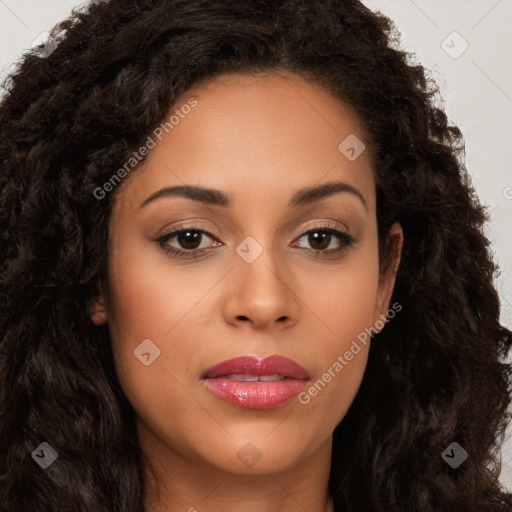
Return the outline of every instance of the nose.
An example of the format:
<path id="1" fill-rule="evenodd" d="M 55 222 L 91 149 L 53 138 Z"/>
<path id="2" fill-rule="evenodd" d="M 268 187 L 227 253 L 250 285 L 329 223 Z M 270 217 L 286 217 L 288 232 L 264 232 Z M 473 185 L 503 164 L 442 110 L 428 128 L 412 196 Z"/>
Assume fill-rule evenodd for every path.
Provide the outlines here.
<path id="1" fill-rule="evenodd" d="M 270 251 L 263 248 L 263 252 L 253 261 L 249 262 L 237 254 L 235 258 L 234 267 L 230 274 L 226 298 L 224 306 L 224 315 L 227 322 L 235 326 L 244 322 L 252 324 L 253 328 L 260 330 L 270 328 L 275 323 L 289 328 L 297 322 L 300 306 L 298 283 L 290 268 L 286 269 L 286 262 Z"/>

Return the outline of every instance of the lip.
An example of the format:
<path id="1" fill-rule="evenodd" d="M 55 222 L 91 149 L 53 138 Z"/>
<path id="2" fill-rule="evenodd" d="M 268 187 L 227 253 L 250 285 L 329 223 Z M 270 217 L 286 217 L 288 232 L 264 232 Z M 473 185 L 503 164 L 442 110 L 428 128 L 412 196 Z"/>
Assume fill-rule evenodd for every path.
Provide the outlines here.
<path id="1" fill-rule="evenodd" d="M 203 385 L 211 392 L 228 403 L 242 408 L 259 409 L 268 409 L 278 407 L 286 403 L 299 394 L 306 386 L 311 377 L 308 371 L 299 364 L 292 360 L 283 356 L 273 355 L 263 358 L 244 355 L 221 362 L 209 368 L 202 373 L 201 377 Z M 263 381 L 233 381 L 226 376 L 240 374 L 262 376 L 276 374 L 286 378 L 281 380 Z"/>

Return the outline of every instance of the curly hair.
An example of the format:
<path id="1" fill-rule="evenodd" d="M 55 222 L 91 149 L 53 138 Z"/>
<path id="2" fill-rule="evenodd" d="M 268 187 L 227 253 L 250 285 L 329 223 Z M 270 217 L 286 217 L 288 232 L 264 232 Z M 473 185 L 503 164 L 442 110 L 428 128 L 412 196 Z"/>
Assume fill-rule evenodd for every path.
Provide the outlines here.
<path id="1" fill-rule="evenodd" d="M 405 241 L 392 299 L 404 308 L 373 340 L 364 379 L 349 410 L 334 432 L 329 488 L 336 512 L 485 512 L 512 511 L 512 498 L 499 486 L 499 448 L 505 432 L 512 380 L 509 367 L 503 362 L 512 346 L 512 332 L 499 324 L 500 303 L 493 281 L 498 269 L 482 229 L 489 216 L 477 197 L 462 159 L 464 147 L 462 133 L 436 104 L 437 87 L 421 65 L 412 65 L 410 55 L 399 48 L 400 35 L 391 20 L 354 0 L 120 0 L 94 3 L 60 23 L 53 31 L 59 45 L 46 57 L 32 49 L 7 80 L 0 108 L 0 390 L 0 511 L 143 512 L 144 485 L 143 459 L 134 424 L 135 412 L 122 391 L 115 371 L 108 328 L 91 324 L 87 307 L 100 282 L 108 284 L 108 226 L 113 193 L 99 201 L 94 194 L 165 118 L 177 97 L 193 86 L 223 74 L 287 70 L 322 87 L 355 109 L 367 133 L 376 183 L 380 265 L 390 261 L 387 232 L 395 220 L 401 223 Z M 45 440 L 58 452 L 58 462 L 42 472 L 30 454 Z M 468 459 L 455 470 L 440 455 L 454 441 L 467 451 Z"/>

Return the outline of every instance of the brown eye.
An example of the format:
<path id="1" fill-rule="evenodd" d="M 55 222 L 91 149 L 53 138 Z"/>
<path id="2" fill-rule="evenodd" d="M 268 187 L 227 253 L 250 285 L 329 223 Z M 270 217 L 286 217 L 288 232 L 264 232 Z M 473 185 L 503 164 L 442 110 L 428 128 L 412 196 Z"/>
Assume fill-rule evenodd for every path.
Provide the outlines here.
<path id="1" fill-rule="evenodd" d="M 327 255 L 341 252 L 348 248 L 355 242 L 355 238 L 345 232 L 330 226 L 314 228 L 306 232 L 298 239 L 299 241 L 307 236 L 307 242 L 311 247 L 309 250 L 306 246 L 303 250 L 312 251 L 316 254 L 323 255 L 323 254 Z M 334 240 L 334 247 L 329 248 L 332 244 Z M 336 239 L 339 243 L 336 244 Z"/>
<path id="2" fill-rule="evenodd" d="M 185 230 L 175 235 L 176 239 L 182 248 L 192 250 L 197 249 L 200 244 L 203 233 L 196 230 Z"/>
<path id="3" fill-rule="evenodd" d="M 324 231 L 316 231 L 308 233 L 308 241 L 314 250 L 323 250 L 327 249 L 330 243 L 332 236 L 331 234 Z"/>
<path id="4" fill-rule="evenodd" d="M 218 242 L 211 234 L 203 230 L 186 227 L 182 227 L 153 240 L 157 243 L 167 252 L 177 256 L 192 257 L 197 253 L 206 251 L 213 246 L 200 247 L 204 237 L 206 237 Z M 172 243 L 170 242 L 174 239 L 177 239 Z"/>

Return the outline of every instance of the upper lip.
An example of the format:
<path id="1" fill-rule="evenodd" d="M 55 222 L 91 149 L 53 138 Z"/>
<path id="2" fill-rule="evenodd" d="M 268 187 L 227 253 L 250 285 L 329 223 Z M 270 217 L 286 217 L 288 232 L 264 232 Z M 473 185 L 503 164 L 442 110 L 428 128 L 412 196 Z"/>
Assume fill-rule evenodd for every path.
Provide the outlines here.
<path id="1" fill-rule="evenodd" d="M 284 377 L 306 380 L 310 378 L 310 374 L 306 369 L 296 362 L 286 357 L 278 355 L 272 355 L 262 358 L 250 355 L 244 355 L 223 361 L 209 368 L 203 372 L 202 378 L 213 378 L 235 374 L 245 374 L 261 376 L 264 375 L 272 375 L 277 374 Z"/>

